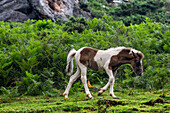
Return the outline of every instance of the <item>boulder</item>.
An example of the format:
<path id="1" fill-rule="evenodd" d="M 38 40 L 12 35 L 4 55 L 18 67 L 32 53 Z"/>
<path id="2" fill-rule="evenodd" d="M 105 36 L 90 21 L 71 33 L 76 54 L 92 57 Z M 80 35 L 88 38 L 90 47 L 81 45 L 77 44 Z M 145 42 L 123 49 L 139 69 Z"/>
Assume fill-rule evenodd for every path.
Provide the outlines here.
<path id="1" fill-rule="evenodd" d="M 70 16 L 76 16 L 76 17 L 81 15 L 86 17 L 87 18 L 92 19 L 91 14 L 82 10 L 79 6 L 78 3 L 80 1 L 76 0 L 0 0 L 0 21 L 10 21 L 23 22 L 29 19 L 33 19 L 37 20 L 42 19 L 50 19 L 55 22 L 56 19 L 61 19 L 65 21 L 67 21 Z M 87 0 L 84 0 L 84 2 L 87 2 Z"/>
<path id="2" fill-rule="evenodd" d="M 33 10 L 30 6 L 29 2 L 26 0 L 1 0 L 0 3 L 0 21 L 13 21 L 22 22 L 30 18 L 31 16 L 31 18 L 35 18 L 33 14 Z"/>

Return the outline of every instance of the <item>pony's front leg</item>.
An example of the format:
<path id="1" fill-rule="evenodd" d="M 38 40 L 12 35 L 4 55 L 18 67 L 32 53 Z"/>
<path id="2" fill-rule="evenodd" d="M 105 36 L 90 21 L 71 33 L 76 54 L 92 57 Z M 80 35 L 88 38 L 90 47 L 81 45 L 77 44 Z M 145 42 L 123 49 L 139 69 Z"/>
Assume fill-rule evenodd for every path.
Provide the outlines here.
<path id="1" fill-rule="evenodd" d="M 83 68 L 81 68 L 81 79 L 85 89 L 86 94 L 88 97 L 88 98 L 92 99 L 93 98 L 89 90 L 87 83 L 87 76 L 86 75 L 87 71 L 87 67 L 83 66 Z"/>
<path id="2" fill-rule="evenodd" d="M 115 78 L 113 78 L 113 81 L 111 81 L 109 80 L 107 84 L 102 88 L 101 88 L 99 92 L 98 90 L 98 97 L 100 95 L 107 90 L 107 89 L 110 84 L 110 96 L 114 97 L 115 99 L 116 97 L 113 92 L 113 87 Z"/>
<path id="3" fill-rule="evenodd" d="M 109 77 L 109 80 L 107 84 L 102 88 L 100 90 L 98 93 L 98 95 L 100 95 L 105 91 L 106 91 L 109 85 L 110 85 L 110 96 L 114 97 L 115 98 L 117 97 L 115 96 L 113 91 L 113 87 L 115 80 L 116 71 L 114 72 L 114 76 L 112 70 L 108 69 L 106 65 L 106 67 L 105 70 Z"/>
<path id="4" fill-rule="evenodd" d="M 113 78 L 110 82 L 110 96 L 114 97 L 112 98 L 117 98 L 114 94 L 113 90 L 115 79 L 115 77 L 113 77 Z"/>
<path id="5" fill-rule="evenodd" d="M 98 92 L 98 97 L 100 95 L 107 90 L 108 86 L 110 85 L 110 81 L 108 81 L 108 82 L 102 89 L 101 87 L 99 91 Z"/>
<path id="6" fill-rule="evenodd" d="M 112 98 L 117 98 L 114 94 L 113 90 L 114 86 L 115 78 L 117 71 L 113 71 L 113 79 L 110 83 L 110 96 L 114 97 Z"/>
<path id="7" fill-rule="evenodd" d="M 111 78 L 110 77 L 114 76 L 112 75 L 112 71 L 108 69 L 108 66 L 109 62 L 107 62 L 104 67 L 105 70 L 109 77 L 109 80 L 107 84 L 102 88 L 98 91 L 98 97 L 100 95 L 107 90 L 107 89 L 110 84 L 110 80 Z"/>

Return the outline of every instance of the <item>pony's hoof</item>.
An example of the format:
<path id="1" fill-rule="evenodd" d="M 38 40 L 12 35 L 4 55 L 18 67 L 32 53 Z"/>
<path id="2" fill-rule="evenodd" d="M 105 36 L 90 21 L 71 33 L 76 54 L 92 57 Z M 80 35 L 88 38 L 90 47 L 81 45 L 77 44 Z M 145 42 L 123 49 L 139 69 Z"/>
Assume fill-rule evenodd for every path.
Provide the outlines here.
<path id="1" fill-rule="evenodd" d="M 63 92 L 64 100 L 68 100 L 69 98 L 68 99 L 68 94 L 64 93 Z"/>
<path id="2" fill-rule="evenodd" d="M 100 96 L 103 92 L 103 90 L 101 88 L 99 92 L 98 90 L 98 96 Z"/>
<path id="3" fill-rule="evenodd" d="M 89 99 L 93 99 L 93 97 L 89 94 L 87 94 L 87 96 Z"/>
<path id="4" fill-rule="evenodd" d="M 111 94 L 109 95 L 115 99 L 120 99 L 114 95 L 115 94 Z"/>
<path id="5" fill-rule="evenodd" d="M 65 102 L 66 101 L 70 99 L 67 97 L 64 98 Z"/>
<path id="6" fill-rule="evenodd" d="M 112 97 L 115 99 L 120 99 L 117 97 Z"/>
<path id="7" fill-rule="evenodd" d="M 98 96 L 100 96 L 105 90 L 101 88 L 99 92 L 98 90 Z"/>
<path id="8" fill-rule="evenodd" d="M 92 95 L 90 98 L 89 96 L 89 99 L 93 99 Z"/>
<path id="9" fill-rule="evenodd" d="M 98 96 L 99 96 L 103 93 L 100 92 L 98 92 Z"/>

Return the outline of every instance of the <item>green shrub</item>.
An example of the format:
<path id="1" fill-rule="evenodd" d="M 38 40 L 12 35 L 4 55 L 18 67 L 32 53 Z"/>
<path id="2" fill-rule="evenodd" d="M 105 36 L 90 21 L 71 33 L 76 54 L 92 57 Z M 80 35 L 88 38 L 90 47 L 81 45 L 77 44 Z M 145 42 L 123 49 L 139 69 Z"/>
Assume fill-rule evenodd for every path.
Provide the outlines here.
<path id="1" fill-rule="evenodd" d="M 133 24 L 139 24 L 145 21 L 145 18 L 148 17 L 152 19 L 156 22 L 169 23 L 170 21 L 169 16 L 170 15 L 164 12 L 169 9 L 165 9 L 165 5 L 167 1 L 165 0 L 134 0 L 130 2 L 120 4 L 120 5 L 116 7 L 115 8 L 113 4 L 111 4 L 109 0 L 105 1 L 96 0 L 94 1 L 89 1 L 89 5 L 91 8 L 90 13 L 91 11 L 92 16 L 98 18 L 102 18 L 103 15 L 107 15 L 111 16 L 115 20 L 119 21 L 122 20 L 126 26 L 128 26 L 132 23 Z"/>
<path id="2" fill-rule="evenodd" d="M 70 17 L 68 22 L 66 22 L 63 28 L 63 30 L 72 33 L 70 32 L 78 31 L 76 32 L 80 33 L 86 29 L 87 23 L 85 19 L 85 17 L 80 17 L 76 18 L 72 16 L 73 17 Z"/>
<path id="3" fill-rule="evenodd" d="M 53 23 L 52 24 L 51 20 L 46 20 L 48 21 L 44 20 L 38 20 L 38 22 L 36 22 L 35 26 L 36 26 L 38 30 L 46 29 L 50 29 L 54 27 L 55 27 Z"/>
<path id="4" fill-rule="evenodd" d="M 83 9 L 85 11 L 90 12 L 90 10 L 88 8 L 89 4 L 82 1 L 80 1 L 79 4 L 81 9 Z"/>
<path id="5" fill-rule="evenodd" d="M 169 61 L 170 57 L 169 52 L 170 41 L 169 34 L 169 26 L 165 24 L 154 22 L 150 19 L 146 17 L 145 21 L 138 25 L 131 25 L 127 27 L 122 21 L 114 21 L 114 18 L 105 15 L 100 19 L 95 18 L 91 21 L 88 21 L 81 17 L 77 19 L 71 17 L 69 22 L 61 26 L 54 23 L 50 21 L 39 21 L 29 20 L 24 23 L 8 22 L 0 22 L 0 86 L 3 86 L 2 90 L 5 92 L 7 91 L 16 92 L 16 95 L 21 95 L 25 94 L 30 95 L 48 94 L 53 95 L 53 88 L 61 89 L 65 88 L 68 82 L 69 78 L 65 73 L 66 59 L 69 51 L 73 48 L 77 50 L 82 47 L 87 46 L 102 50 L 107 49 L 113 47 L 122 46 L 131 47 L 137 49 L 144 53 L 145 57 L 143 61 L 144 75 L 140 77 L 133 77 L 134 75 L 132 69 L 128 65 L 121 66 L 117 73 L 116 84 L 123 88 L 126 87 L 133 88 L 156 89 L 162 89 L 168 85 L 170 68 Z M 88 79 L 92 85 L 99 86 L 97 87 L 104 86 L 108 81 L 108 76 L 105 72 L 97 73 L 91 70 L 88 70 Z M 72 25 L 68 25 L 72 23 L 81 23 L 84 27 L 79 32 L 75 32 L 76 29 Z M 72 91 L 80 91 L 83 87 L 78 87 L 79 83 L 76 83 Z M 70 32 L 66 27 L 71 28 Z M 67 31 L 63 31 L 64 28 Z M 76 70 L 76 65 L 74 70 Z"/>

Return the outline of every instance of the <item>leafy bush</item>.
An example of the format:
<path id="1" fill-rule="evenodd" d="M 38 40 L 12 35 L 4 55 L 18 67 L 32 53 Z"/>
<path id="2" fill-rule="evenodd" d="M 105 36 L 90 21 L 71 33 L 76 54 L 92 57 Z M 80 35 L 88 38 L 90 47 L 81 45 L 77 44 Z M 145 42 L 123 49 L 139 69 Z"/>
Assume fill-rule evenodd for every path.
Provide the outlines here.
<path id="1" fill-rule="evenodd" d="M 80 1 L 79 4 L 81 9 L 83 9 L 85 11 L 90 12 L 90 10 L 88 8 L 89 4 L 82 1 Z"/>
<path id="2" fill-rule="evenodd" d="M 85 18 L 86 17 L 80 17 L 76 18 L 72 16 L 73 17 L 70 17 L 68 22 L 66 22 L 64 28 L 63 26 L 63 30 L 72 33 L 70 32 L 77 31 L 79 33 L 80 33 L 86 29 L 87 24 Z"/>
<path id="3" fill-rule="evenodd" d="M 5 92 L 8 91 L 15 92 L 16 95 L 20 95 L 24 94 L 31 95 L 48 94 L 52 95 L 53 88 L 61 89 L 65 88 L 68 82 L 69 77 L 65 74 L 66 59 L 69 51 L 73 48 L 77 50 L 82 47 L 87 46 L 92 47 L 98 49 L 107 49 L 112 47 L 123 46 L 131 47 L 139 50 L 144 53 L 145 57 L 143 61 L 144 75 L 140 77 L 131 77 L 134 76 L 131 68 L 128 66 L 121 66 L 117 73 L 116 84 L 116 88 L 118 85 L 123 88 L 128 87 L 150 89 L 160 89 L 167 87 L 169 79 L 170 67 L 169 63 L 170 61 L 169 49 L 170 44 L 169 31 L 169 26 L 161 23 L 152 22 L 152 20 L 146 17 L 145 22 L 138 25 L 131 25 L 127 27 L 124 25 L 122 21 L 114 21 L 114 18 L 105 15 L 100 19 L 95 18 L 91 21 L 88 21 L 81 17 L 77 19 L 72 17 L 69 22 L 61 25 L 57 25 L 49 20 L 45 21 L 39 21 L 29 20 L 24 23 L 8 22 L 0 22 L 0 80 L 1 92 Z M 100 84 L 98 85 L 103 86 L 108 82 L 108 77 L 106 73 L 98 73 L 88 70 L 88 79 L 92 85 Z M 83 27 L 80 31 L 76 32 L 77 28 L 69 24 L 81 23 Z M 77 83 L 73 89 L 80 91 L 79 83 Z"/>
<path id="4" fill-rule="evenodd" d="M 145 21 L 145 18 L 148 17 L 152 19 L 156 22 L 169 23 L 170 21 L 169 16 L 170 15 L 164 12 L 169 9 L 165 9 L 165 5 L 167 1 L 165 0 L 134 0 L 130 2 L 120 4 L 120 5 L 116 7 L 109 2 L 111 1 L 107 0 L 106 1 L 104 0 L 102 1 L 98 0 L 92 1 L 94 0 L 89 0 L 89 6 L 91 7 L 91 11 L 90 11 L 93 17 L 100 18 L 102 18 L 103 15 L 107 15 L 112 16 L 113 19 L 118 21 L 122 20 L 126 26 L 128 26 L 132 23 L 133 24 L 139 24 Z"/>
<path id="5" fill-rule="evenodd" d="M 0 66 L 1 64 L 0 73 L 0 85 L 6 87 L 12 86 L 16 86 L 19 88 L 19 92 L 24 94 L 27 90 L 27 94 L 35 95 L 38 94 L 42 94 L 42 92 L 50 90 L 53 85 L 52 82 L 54 77 L 52 76 L 54 75 L 61 72 L 59 70 L 54 68 L 56 65 L 61 66 L 62 64 L 53 63 L 57 59 L 54 59 L 57 55 L 54 55 L 58 53 L 54 51 L 56 51 L 57 50 L 55 44 L 57 45 L 61 42 L 59 37 L 56 41 L 55 36 L 61 33 L 63 31 L 58 29 L 61 27 L 51 22 L 50 20 L 46 21 L 40 21 L 36 22 L 32 20 L 28 20 L 28 21 L 22 24 L 20 23 L 9 23 L 1 22 L 0 24 L 1 28 L 0 30 L 1 34 L 1 38 L 0 41 L 2 45 L 0 47 Z M 55 31 L 53 32 L 58 33 L 58 34 L 54 34 L 56 35 L 50 33 L 52 28 L 54 28 L 54 24 L 55 26 Z M 58 59 L 60 54 L 61 57 L 62 52 L 57 56 Z M 10 25 L 14 27 L 11 29 Z M 60 87 L 59 83 L 57 87 Z M 35 92 L 35 91 L 39 91 L 40 92 Z M 62 59 L 64 56 L 62 55 Z"/>

